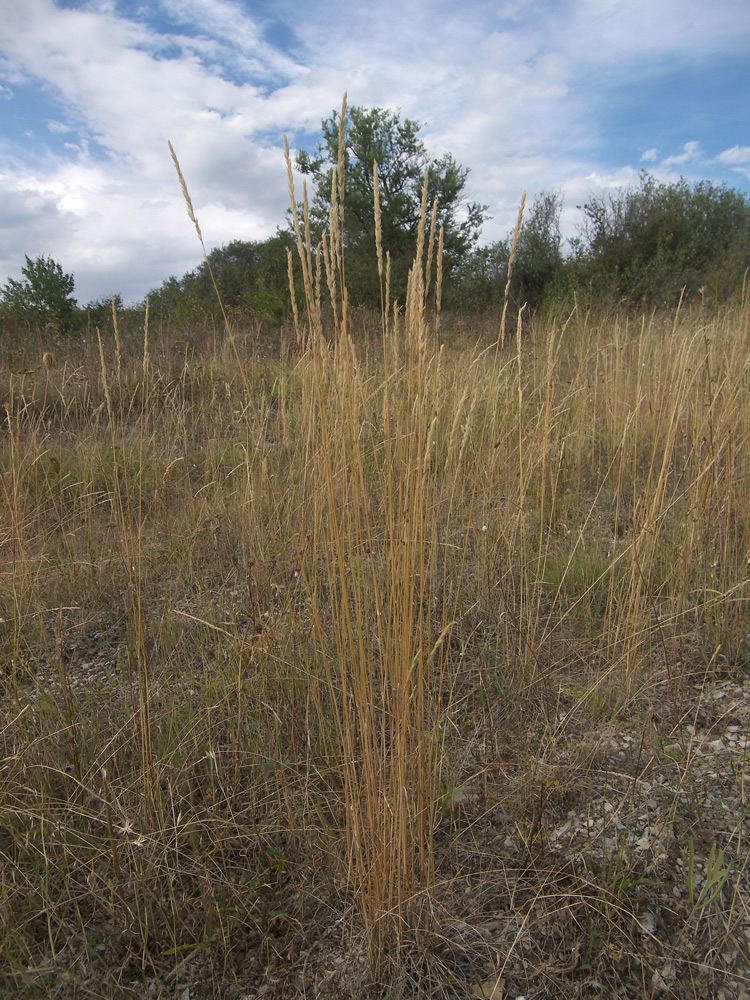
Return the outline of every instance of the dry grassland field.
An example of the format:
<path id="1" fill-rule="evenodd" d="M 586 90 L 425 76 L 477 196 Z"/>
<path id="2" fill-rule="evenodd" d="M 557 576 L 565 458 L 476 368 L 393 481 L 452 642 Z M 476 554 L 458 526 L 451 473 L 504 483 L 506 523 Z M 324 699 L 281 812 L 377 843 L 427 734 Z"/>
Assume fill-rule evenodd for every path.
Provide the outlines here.
<path id="1" fill-rule="evenodd" d="M 425 222 L 405 304 L 389 303 L 387 261 L 379 256 L 385 305 L 382 318 L 348 308 L 335 198 L 330 239 L 316 256 L 307 244 L 302 219 L 294 267 L 306 283 L 307 307 L 272 340 L 248 323 L 211 331 L 146 327 L 50 345 L 39 338 L 1 347 L 0 804 L 0 998 L 35 998 L 485 998 L 655 998 L 745 1000 L 750 996 L 750 884 L 747 811 L 750 702 L 750 302 L 747 295 L 720 309 L 697 305 L 640 318 L 578 310 L 547 320 L 440 315 L 439 239 Z"/>

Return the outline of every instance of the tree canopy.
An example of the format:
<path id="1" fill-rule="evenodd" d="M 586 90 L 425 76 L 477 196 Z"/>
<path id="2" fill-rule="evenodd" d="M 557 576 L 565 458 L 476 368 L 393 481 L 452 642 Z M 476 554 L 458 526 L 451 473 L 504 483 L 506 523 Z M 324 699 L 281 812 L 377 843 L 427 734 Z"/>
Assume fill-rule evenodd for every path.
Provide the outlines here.
<path id="1" fill-rule="evenodd" d="M 424 175 L 428 172 L 429 204 L 437 198 L 437 225 L 444 228 L 444 258 L 447 271 L 456 264 L 476 245 L 485 217 L 486 206 L 465 200 L 468 171 L 448 153 L 438 158 L 430 157 L 419 135 L 422 126 L 417 122 L 383 108 L 355 107 L 348 109 L 345 124 L 345 170 L 344 225 L 348 273 L 351 280 L 349 293 L 355 300 L 379 302 L 375 245 L 374 192 L 373 165 L 378 164 L 380 209 L 383 250 L 391 255 L 394 292 L 403 292 L 416 247 Z M 335 111 L 321 123 L 323 136 L 315 155 L 301 150 L 296 157 L 297 168 L 315 182 L 315 192 L 311 207 L 311 215 L 316 237 L 327 227 L 331 201 L 331 180 L 338 163 L 340 114 Z"/>
<path id="2" fill-rule="evenodd" d="M 64 330 L 69 329 L 76 311 L 76 301 L 73 297 L 74 285 L 74 276 L 64 272 L 61 264 L 50 257 L 40 256 L 32 260 L 25 254 L 26 265 L 21 269 L 25 280 L 8 279 L 1 293 L 4 307 L 12 313 L 19 314 L 30 322 L 41 325 L 52 322 Z"/>
<path id="3" fill-rule="evenodd" d="M 673 304 L 684 290 L 693 295 L 703 286 L 713 297 L 723 297 L 736 287 L 750 263 L 750 200 L 738 191 L 703 181 L 691 186 L 684 178 L 676 183 L 663 183 L 643 172 L 638 186 L 605 195 L 593 195 L 583 207 L 584 221 L 578 252 L 581 277 L 590 284 L 593 294 L 615 293 L 631 304 Z"/>
<path id="4" fill-rule="evenodd" d="M 636 186 L 614 192 L 591 194 L 581 209 L 583 223 L 566 249 L 561 231 L 562 194 L 542 191 L 528 203 L 518 239 L 510 289 L 510 308 L 548 311 L 571 306 L 574 294 L 581 305 L 613 305 L 637 309 L 676 305 L 683 291 L 695 299 L 703 288 L 710 300 L 718 303 L 741 287 L 750 262 L 750 199 L 740 191 L 704 182 L 662 183 L 644 172 Z M 468 213 L 462 199 L 467 173 L 450 158 L 431 162 L 419 137 L 419 125 L 389 112 L 353 108 L 346 149 L 345 244 L 349 301 L 380 307 L 380 289 L 375 250 L 372 164 L 378 161 L 384 250 L 392 253 L 392 293 L 400 297 L 414 256 L 424 170 L 431 169 L 432 192 L 438 196 L 438 217 L 446 227 L 443 306 L 465 311 L 502 309 L 514 234 L 489 245 L 477 246 L 482 205 Z M 263 313 L 278 322 L 289 310 L 286 250 L 293 245 L 291 230 L 279 230 L 273 238 L 257 242 L 235 240 L 210 252 L 209 259 L 223 302 L 231 311 Z M 206 262 L 179 278 L 170 278 L 150 296 L 152 312 L 174 323 L 218 315 L 218 305 Z M 338 154 L 338 119 L 335 115 L 324 124 L 324 141 L 316 159 L 302 151 L 297 161 L 317 185 L 311 208 L 314 239 L 327 227 L 332 173 Z"/>
<path id="5" fill-rule="evenodd" d="M 750 263 L 750 198 L 737 190 L 704 182 L 660 182 L 644 171 L 637 186 L 606 193 L 592 193 L 580 208 L 583 220 L 567 254 L 563 250 L 560 223 L 562 196 L 543 192 L 535 198 L 523 219 L 513 272 L 510 302 L 534 309 L 553 307 L 562 302 L 569 304 L 574 292 L 581 303 L 618 305 L 638 309 L 657 306 L 674 307 L 683 294 L 694 298 L 704 293 L 716 303 L 740 288 Z M 502 301 L 512 244 L 511 236 L 492 245 L 478 248 L 463 257 L 447 301 L 459 308 L 496 308 Z"/>
<path id="6" fill-rule="evenodd" d="M 289 290 L 287 268 L 287 248 L 293 246 L 290 234 L 280 230 L 276 235 L 263 241 L 235 240 L 209 251 L 207 264 L 205 260 L 197 267 L 180 278 L 171 277 L 149 295 L 150 306 L 154 313 L 173 322 L 198 319 L 219 314 L 219 308 L 209 269 L 209 263 L 225 310 L 262 313 L 277 320 L 282 318 L 289 308 Z"/>
<path id="7" fill-rule="evenodd" d="M 551 192 L 540 192 L 524 213 L 515 254 L 510 301 L 516 307 L 526 304 L 532 309 L 542 308 L 553 294 L 558 294 L 562 283 L 566 263 L 562 248 L 561 217 L 563 203 L 561 194 Z M 514 234 L 509 234 L 507 238 L 486 246 L 478 247 L 464 257 L 455 272 L 452 287 L 448 289 L 447 303 L 457 308 L 477 309 L 500 308 L 503 303 Z"/>

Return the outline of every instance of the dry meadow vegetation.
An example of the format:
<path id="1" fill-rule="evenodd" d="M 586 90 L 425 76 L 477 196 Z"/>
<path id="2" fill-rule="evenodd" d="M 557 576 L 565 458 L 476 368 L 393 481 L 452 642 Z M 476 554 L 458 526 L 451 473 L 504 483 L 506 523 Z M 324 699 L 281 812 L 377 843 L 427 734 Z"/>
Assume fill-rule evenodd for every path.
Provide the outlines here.
<path id="1" fill-rule="evenodd" d="M 274 345 L 243 327 L 213 337 L 168 328 L 67 344 L 4 344 L 0 609 L 0 996 L 10 998 L 343 998 L 374 997 L 747 998 L 750 993 L 750 884 L 746 790 L 750 712 L 750 301 L 643 318 L 573 313 L 556 321 L 487 324 L 439 313 L 440 242 L 426 205 L 419 251 L 403 308 L 388 303 L 388 262 L 378 250 L 386 306 L 380 319 L 349 311 L 335 196 L 331 234 L 315 254 L 298 219 L 299 252 L 308 305 Z"/>

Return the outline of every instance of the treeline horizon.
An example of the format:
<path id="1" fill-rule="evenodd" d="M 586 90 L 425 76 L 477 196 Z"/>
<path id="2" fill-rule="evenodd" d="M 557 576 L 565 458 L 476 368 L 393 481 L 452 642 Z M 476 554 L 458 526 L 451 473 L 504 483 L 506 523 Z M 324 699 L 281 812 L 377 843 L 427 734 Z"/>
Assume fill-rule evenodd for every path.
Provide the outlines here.
<path id="1" fill-rule="evenodd" d="M 469 249 L 444 263 L 441 298 L 443 310 L 488 312 L 502 308 L 511 258 L 510 304 L 516 310 L 551 312 L 575 302 L 588 308 L 594 304 L 638 310 L 676 306 L 683 298 L 719 304 L 741 290 L 750 264 L 750 198 L 737 189 L 704 181 L 661 183 L 644 171 L 637 186 L 592 196 L 581 208 L 584 220 L 576 238 L 564 241 L 560 225 L 563 204 L 561 195 L 544 191 L 526 206 L 513 255 L 514 231 L 502 240 Z M 287 268 L 287 247 L 297 257 L 294 231 L 278 229 L 273 237 L 260 241 L 233 240 L 208 252 L 208 259 L 179 278 L 172 276 L 147 294 L 151 318 L 179 324 L 220 316 L 211 271 L 225 308 L 234 314 L 253 313 L 282 321 L 292 316 Z M 349 301 L 354 306 L 381 308 L 373 234 L 370 273 L 363 273 L 360 260 L 353 276 L 348 271 Z M 397 260 L 391 292 L 400 302 L 399 272 Z M 298 306 L 303 300 L 301 277 L 297 272 Z"/>
<path id="2" fill-rule="evenodd" d="M 435 308 L 478 314 L 496 311 L 548 315 L 572 306 L 637 310 L 674 307 L 684 299 L 719 304 L 743 288 L 750 262 L 750 196 L 734 188 L 709 182 L 662 182 L 643 170 L 636 185 L 587 197 L 577 235 L 565 244 L 561 231 L 562 193 L 543 191 L 520 207 L 517 226 L 503 240 L 481 245 L 480 237 L 490 206 L 468 200 L 468 170 L 449 153 L 432 157 L 421 137 L 422 124 L 385 108 L 350 107 L 344 116 L 335 110 L 321 122 L 321 138 L 313 152 L 299 150 L 293 163 L 310 181 L 310 193 L 289 208 L 285 225 L 267 240 L 233 240 L 210 251 L 202 262 L 181 276 L 168 277 L 135 307 L 125 311 L 120 295 L 100 298 L 81 309 L 73 297 L 74 278 L 50 257 L 26 258 L 23 281 L 9 279 L 0 292 L 1 329 L 53 327 L 68 334 L 108 325 L 116 311 L 125 319 L 149 309 L 150 318 L 158 324 L 178 325 L 262 317 L 276 327 L 304 311 L 305 296 L 298 251 L 309 246 L 309 263 L 328 274 L 326 263 L 334 251 L 331 233 L 339 231 L 344 253 L 348 304 L 380 311 L 405 302 L 409 274 L 420 246 L 435 248 L 435 261 L 425 261 Z M 319 297 L 335 293 L 322 280 Z M 426 244 L 419 233 L 426 224 L 430 231 Z M 289 182 L 292 186 L 292 160 L 288 158 Z"/>
<path id="3" fill-rule="evenodd" d="M 510 266 L 509 310 L 549 315 L 574 305 L 640 311 L 676 307 L 680 301 L 699 301 L 716 306 L 742 291 L 750 265 L 750 197 L 737 189 L 705 181 L 665 183 L 642 171 L 638 184 L 612 192 L 594 194 L 580 207 L 584 219 L 575 238 L 564 241 L 561 230 L 562 195 L 543 191 L 527 204 L 519 227 L 502 240 L 479 246 L 479 220 L 473 236 L 444 249 L 440 301 L 443 311 L 484 314 L 502 309 Z M 111 327 L 113 307 L 122 320 L 141 320 L 147 304 L 152 325 L 223 323 L 222 307 L 234 321 L 252 317 L 279 326 L 293 317 L 288 270 L 288 251 L 292 253 L 296 302 L 300 311 L 305 300 L 292 221 L 264 241 L 233 240 L 211 250 L 203 261 L 180 277 L 170 276 L 135 305 L 125 307 L 119 294 L 103 297 L 80 307 L 72 296 L 75 279 L 50 258 L 27 259 L 26 283 L 10 279 L 1 293 L 0 328 L 5 331 L 51 327 L 71 335 Z M 348 300 L 352 306 L 381 310 L 381 300 L 374 232 L 364 232 L 347 247 Z M 390 298 L 402 304 L 413 253 L 410 239 L 402 237 L 391 258 Z M 311 224 L 313 238 L 319 240 L 325 228 L 324 204 Z"/>

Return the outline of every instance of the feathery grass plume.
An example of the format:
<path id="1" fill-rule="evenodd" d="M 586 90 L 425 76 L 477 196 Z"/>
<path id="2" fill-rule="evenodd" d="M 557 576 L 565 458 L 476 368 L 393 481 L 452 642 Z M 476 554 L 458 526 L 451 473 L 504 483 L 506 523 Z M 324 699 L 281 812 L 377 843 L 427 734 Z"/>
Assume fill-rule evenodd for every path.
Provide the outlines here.
<path id="1" fill-rule="evenodd" d="M 391 265 L 390 251 L 386 250 L 386 269 L 385 294 L 382 311 L 384 316 L 387 320 L 390 309 Z M 396 303 L 394 303 L 394 310 L 396 306 Z"/>
<path id="2" fill-rule="evenodd" d="M 287 246 L 287 267 L 290 296 L 294 322 L 295 333 L 298 346 L 302 346 L 301 332 L 296 297 L 296 292 L 294 278 L 293 258 L 291 249 Z"/>
<path id="3" fill-rule="evenodd" d="M 343 97 L 339 123 L 338 142 L 337 169 L 332 173 L 332 190 L 330 220 L 331 254 L 336 274 L 336 280 L 341 290 L 341 309 L 339 321 L 335 323 L 337 330 L 337 341 L 348 336 L 348 326 L 347 295 L 345 271 L 344 235 L 345 216 L 345 162 L 347 93 Z"/>
<path id="4" fill-rule="evenodd" d="M 328 217 L 328 232 L 331 248 L 331 260 L 333 265 L 340 272 L 342 229 L 340 223 L 340 212 L 338 179 L 336 171 L 331 171 L 330 207 Z"/>
<path id="5" fill-rule="evenodd" d="M 306 246 L 310 252 L 312 249 L 311 230 L 309 204 L 307 182 L 303 180 L 303 211 L 304 233 L 305 246 Z"/>
<path id="6" fill-rule="evenodd" d="M 103 346 L 100 333 L 97 327 L 97 339 L 99 351 L 101 380 L 105 398 L 110 427 L 112 427 L 114 416 L 107 375 L 106 363 Z"/>
<path id="7" fill-rule="evenodd" d="M 143 328 L 144 336 L 142 363 L 142 369 L 144 384 L 147 384 L 147 379 L 149 372 L 150 364 L 149 341 L 149 300 L 147 296 L 145 303 Z"/>
<path id="8" fill-rule="evenodd" d="M 443 264 L 444 236 L 444 228 L 441 224 L 438 240 L 436 276 L 435 295 L 435 337 L 439 335 L 442 300 Z"/>
<path id="9" fill-rule="evenodd" d="M 385 272 L 384 276 L 384 266 L 382 242 L 382 223 L 380 199 L 379 170 L 376 160 L 373 164 L 373 190 L 375 233 L 376 253 L 378 269 L 381 311 L 381 337 L 383 349 L 386 354 L 385 363 L 387 368 L 387 330 L 389 318 L 390 280 L 390 255 L 386 253 Z"/>
<path id="10" fill-rule="evenodd" d="M 188 215 L 194 226 L 200 243 L 204 258 L 224 321 L 225 328 L 233 341 L 231 326 L 225 310 L 206 249 L 198 219 L 195 212 L 186 182 L 181 169 L 177 155 L 170 141 L 167 142 L 179 180 L 187 210 Z"/>
<path id="11" fill-rule="evenodd" d="M 313 288 L 312 250 L 308 239 L 303 238 L 295 192 L 291 156 L 287 137 L 284 135 L 285 158 L 287 167 L 287 176 L 293 224 L 297 242 L 298 254 L 302 271 L 304 293 L 308 314 L 308 324 L 310 332 L 315 336 L 322 335 L 321 325 L 322 321 L 320 314 L 314 306 L 316 299 Z M 304 195 L 306 204 L 306 185 L 303 185 Z"/>
<path id="12" fill-rule="evenodd" d="M 116 354 L 116 378 L 119 385 L 121 380 L 122 354 L 121 350 L 117 314 L 115 303 L 114 294 L 111 297 L 111 309 L 115 342 Z"/>
<path id="13" fill-rule="evenodd" d="M 339 306 L 337 288 L 337 276 L 335 262 L 336 258 L 333 246 L 333 238 L 329 233 L 323 232 L 319 248 L 318 264 L 322 260 L 325 273 L 329 296 L 334 317 L 334 328 L 338 329 L 339 325 L 338 310 Z M 320 281 L 317 286 L 318 302 L 320 291 Z"/>
<path id="14" fill-rule="evenodd" d="M 378 272 L 381 283 L 381 297 L 382 295 L 383 267 L 382 238 L 382 225 L 380 201 L 379 176 L 378 164 L 376 160 L 373 164 L 373 189 L 374 211 L 376 252 L 378 267 Z"/>
<path id="15" fill-rule="evenodd" d="M 511 251 L 508 262 L 508 267 L 503 302 L 500 327 L 497 340 L 498 350 L 504 346 L 505 340 L 506 320 L 513 267 L 520 237 L 526 198 L 526 191 L 524 191 L 522 197 L 519 209 L 511 247 Z"/>
<path id="16" fill-rule="evenodd" d="M 429 290 L 432 273 L 432 264 L 435 247 L 436 228 L 438 205 L 437 196 L 434 200 L 431 214 L 429 234 L 427 244 L 427 260 L 425 268 L 425 288 L 426 294 Z"/>
<path id="17" fill-rule="evenodd" d="M 429 170 L 426 169 L 422 187 L 420 218 L 418 224 L 415 257 L 407 279 L 406 308 L 407 321 L 410 325 L 414 336 L 414 347 L 420 342 L 426 335 L 424 319 L 425 303 L 425 234 L 427 218 L 427 203 L 429 179 Z"/>
<path id="18" fill-rule="evenodd" d="M 241 380 L 248 398 L 248 408 L 252 415 L 255 427 L 262 428 L 262 422 L 261 417 L 256 408 L 245 368 L 242 364 L 239 350 L 232 325 L 229 320 L 204 243 L 200 227 L 180 164 L 171 142 L 168 144 L 180 183 L 189 216 L 195 227 L 212 284 L 222 316 L 225 331 L 229 339 L 234 357 L 238 365 Z M 289 181 L 293 195 L 293 183 L 289 164 Z M 285 137 L 285 145 L 288 165 L 289 155 L 288 145 Z M 266 444 L 265 437 L 261 434 L 261 442 L 265 448 Z M 148 320 L 148 303 L 146 309 L 146 324 Z M 264 458 L 270 462 L 270 458 L 266 452 Z M 147 344 L 147 329 L 146 331 L 146 346 Z"/>
<path id="19" fill-rule="evenodd" d="M 195 213 L 190 195 L 179 162 L 177 155 L 170 141 L 168 139 L 168 145 L 171 155 L 178 177 L 189 217 L 194 226 L 201 245 L 205 252 L 205 247 L 199 222 Z"/>
<path id="20" fill-rule="evenodd" d="M 343 98 L 339 124 L 337 170 L 336 174 L 338 182 L 338 232 L 343 236 L 344 228 L 345 181 L 345 158 L 346 136 L 347 93 L 345 92 Z M 339 264 L 343 269 L 343 254 Z"/>
<path id="21" fill-rule="evenodd" d="M 206 249 L 198 219 L 194 209 L 187 185 L 181 169 L 177 155 L 170 140 L 168 144 L 172 158 L 178 177 L 189 217 L 195 228 L 201 247 L 204 259 L 223 319 L 224 328 L 228 336 L 234 355 L 239 363 L 240 357 L 232 326 L 225 308 Z M 245 389 L 249 391 L 249 385 L 243 369 L 240 365 Z"/>
<path id="22" fill-rule="evenodd" d="M 424 283 L 424 252 L 425 234 L 427 218 L 427 202 L 429 186 L 429 170 L 427 169 L 424 176 L 421 197 L 421 209 L 418 225 L 415 258 L 419 265 L 419 271 L 422 275 L 422 280 Z"/>

